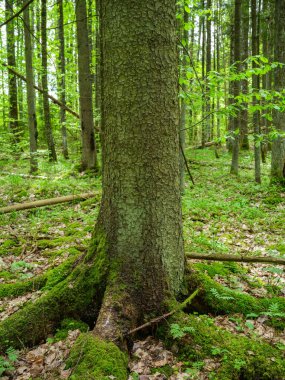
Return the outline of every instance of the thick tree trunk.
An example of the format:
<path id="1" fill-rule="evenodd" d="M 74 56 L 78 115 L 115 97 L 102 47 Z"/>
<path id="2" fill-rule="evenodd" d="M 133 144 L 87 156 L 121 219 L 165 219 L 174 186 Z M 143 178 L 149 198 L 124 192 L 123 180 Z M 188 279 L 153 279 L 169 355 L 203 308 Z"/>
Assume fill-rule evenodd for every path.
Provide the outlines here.
<path id="1" fill-rule="evenodd" d="M 81 133 L 82 139 L 81 170 L 97 170 L 97 159 L 96 146 L 94 132 L 93 107 L 92 96 L 92 84 L 90 66 L 90 54 L 88 34 L 87 17 L 86 0 L 77 0 L 75 4 L 77 29 L 78 59 L 79 92 L 80 102 Z"/>
<path id="2" fill-rule="evenodd" d="M 49 161 L 57 161 L 57 157 L 56 153 L 54 140 L 52 130 L 50 113 L 50 109 L 48 97 L 48 84 L 47 61 L 47 31 L 46 27 L 47 21 L 47 0 L 42 0 L 41 17 L 41 33 L 42 41 L 41 39 L 42 61 L 42 69 L 41 78 L 42 80 L 43 98 L 44 124 L 46 141 L 47 143 L 49 154 Z"/>
<path id="3" fill-rule="evenodd" d="M 117 338 L 120 330 L 125 329 L 133 322 L 144 317 L 149 313 L 159 313 L 163 308 L 163 300 L 179 291 L 183 277 L 184 264 L 181 222 L 179 179 L 179 153 L 177 83 L 177 64 L 175 2 L 168 0 L 138 2 L 114 0 L 106 0 L 102 8 L 103 68 L 102 109 L 103 177 L 103 198 L 98 222 L 105 232 L 110 262 L 109 282 L 95 332 L 101 336 Z M 123 314 L 125 323 L 121 326 Z"/>
<path id="4" fill-rule="evenodd" d="M 32 44 L 30 30 L 30 8 L 28 7 L 23 11 L 24 21 L 25 50 L 26 75 L 27 81 L 27 95 L 28 117 L 29 132 L 30 154 L 30 172 L 33 173 L 37 172 L 38 168 L 36 153 L 37 153 L 37 139 L 38 135 L 37 128 L 36 109 L 35 102 L 34 77 L 33 63 L 32 54 Z"/>
<path id="5" fill-rule="evenodd" d="M 275 38 L 275 60 L 285 65 L 285 3 L 281 0 L 275 0 L 275 23 L 276 27 Z M 271 174 L 272 180 L 285 184 L 285 138 L 279 135 L 279 137 L 273 141 L 272 148 L 272 157 Z M 284 91 L 285 79 L 285 66 L 275 69 L 274 82 L 276 91 Z M 274 111 L 274 127 L 281 133 L 285 134 L 285 113 L 283 112 Z"/>

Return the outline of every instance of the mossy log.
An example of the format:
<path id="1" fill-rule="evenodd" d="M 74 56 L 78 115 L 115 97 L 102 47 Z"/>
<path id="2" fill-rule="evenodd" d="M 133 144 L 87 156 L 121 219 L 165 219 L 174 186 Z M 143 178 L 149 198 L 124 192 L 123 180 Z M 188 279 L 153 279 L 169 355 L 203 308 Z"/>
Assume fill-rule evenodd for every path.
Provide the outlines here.
<path id="1" fill-rule="evenodd" d="M 278 304 L 280 312 L 285 312 L 285 298 L 281 297 L 263 298 L 257 298 L 245 293 L 230 289 L 218 283 L 205 273 L 196 269 L 192 266 L 189 270 L 187 283 L 189 284 L 190 291 L 199 288 L 200 290 L 198 295 L 193 302 L 193 307 L 200 312 L 211 312 L 217 314 L 241 313 L 245 315 L 252 313 L 259 313 L 266 312 L 272 304 Z"/>
<path id="2" fill-rule="evenodd" d="M 166 341 L 169 347 L 175 346 L 178 351 L 178 355 L 181 360 L 192 362 L 201 361 L 206 358 L 215 357 L 217 362 L 219 362 L 219 366 L 212 374 L 211 379 L 216 380 L 220 379 L 225 380 L 243 379 L 250 380 L 280 380 L 284 378 L 285 368 L 285 362 L 280 351 L 266 343 L 260 339 L 249 338 L 233 334 L 216 326 L 213 320 L 205 315 L 190 315 L 180 312 L 178 316 L 176 313 L 169 322 L 177 324 L 182 328 L 188 327 L 187 332 L 182 339 L 174 339 L 170 332 L 169 323 L 161 327 L 158 332 L 160 337 Z"/>

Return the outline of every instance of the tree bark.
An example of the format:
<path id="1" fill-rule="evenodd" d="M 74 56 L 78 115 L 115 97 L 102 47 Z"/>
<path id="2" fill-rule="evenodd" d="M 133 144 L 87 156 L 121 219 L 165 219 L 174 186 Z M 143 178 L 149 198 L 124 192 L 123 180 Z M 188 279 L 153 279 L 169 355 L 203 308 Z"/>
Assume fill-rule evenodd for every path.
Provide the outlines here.
<path id="1" fill-rule="evenodd" d="M 260 115 L 259 111 L 255 111 L 253 115 L 254 144 L 255 171 L 255 180 L 257 183 L 261 183 L 261 151 L 259 139 L 260 131 Z M 251 0 L 251 9 L 252 31 L 252 55 L 256 57 L 259 53 L 259 34 L 257 20 L 257 5 L 256 0 Z M 253 91 L 259 91 L 260 84 L 258 75 L 252 75 L 252 85 Z M 257 97 L 253 95 L 253 106 L 256 106 L 258 103 Z M 257 68 L 258 66 L 253 60 L 252 64 L 253 68 Z"/>
<path id="2" fill-rule="evenodd" d="M 236 71 L 239 72 L 240 68 L 240 37 L 241 15 L 241 0 L 235 0 L 234 37 L 234 58 Z M 231 171 L 230 169 L 231 174 L 238 175 L 239 153 L 239 138 L 240 130 L 239 132 L 240 126 L 240 114 L 238 111 L 233 120 L 233 133 L 232 154 Z M 234 101 L 237 102 L 237 97 L 240 91 L 240 84 L 239 80 L 234 80 L 233 85 L 233 91 Z"/>
<path id="3" fill-rule="evenodd" d="M 80 106 L 81 129 L 82 143 L 81 166 L 81 170 L 97 170 L 97 156 L 94 129 L 93 111 L 92 92 L 92 84 L 90 66 L 90 54 L 88 34 L 87 17 L 86 0 L 77 0 L 75 4 L 76 15 L 77 33 L 78 57 L 79 94 Z"/>
<path id="4" fill-rule="evenodd" d="M 142 2 L 107 0 L 102 7 L 103 77 L 102 99 L 103 105 L 102 115 L 103 195 L 98 224 L 105 233 L 110 265 L 109 281 L 94 333 L 105 338 L 118 338 L 119 331 L 129 328 L 148 314 L 161 312 L 165 298 L 178 293 L 183 277 L 184 265 L 181 220 L 179 175 L 178 92 L 175 4 L 172 0 L 146 1 Z"/>
<path id="5" fill-rule="evenodd" d="M 243 62 L 248 58 L 249 54 L 249 45 L 248 41 L 249 33 L 249 0 L 242 0 L 242 8 L 241 31 L 241 53 L 242 69 L 245 71 L 248 67 L 247 63 Z M 240 136 L 240 145 L 241 149 L 245 150 L 249 150 L 248 127 L 248 103 L 243 101 L 243 108 L 241 111 Z M 241 89 L 243 94 L 248 95 L 248 80 L 244 78 L 241 82 Z"/>
<path id="6" fill-rule="evenodd" d="M 65 44 L 64 25 L 63 2 L 63 0 L 58 0 L 59 13 L 58 26 L 59 48 L 59 59 L 58 63 L 59 69 L 59 85 L 60 101 L 64 106 L 66 103 L 66 98 L 65 94 L 66 90 L 65 73 Z M 62 153 L 65 159 L 69 158 L 67 140 L 66 117 L 66 109 L 61 106 L 60 111 L 61 134 L 62 140 Z"/>
<path id="7" fill-rule="evenodd" d="M 284 111 L 282 112 L 274 110 L 273 117 L 274 125 L 280 135 L 273 142 L 272 147 L 272 153 L 271 176 L 272 180 L 281 183 L 285 184 L 285 138 L 281 136 L 281 133 L 285 134 L 285 115 Z M 275 60 L 285 65 L 285 3 L 281 0 L 275 0 L 275 45 L 274 43 L 275 51 Z M 274 82 L 275 90 L 280 92 L 284 91 L 285 79 L 285 67 L 282 66 L 275 69 L 274 78 Z"/>
<path id="8" fill-rule="evenodd" d="M 37 172 L 38 168 L 37 157 L 36 158 L 37 148 L 37 136 L 38 138 L 37 126 L 36 109 L 35 102 L 34 79 L 32 45 L 30 29 L 31 28 L 30 19 L 29 7 L 26 7 L 23 13 L 24 19 L 24 26 L 25 48 L 26 77 L 27 79 L 27 97 L 28 117 L 29 133 L 30 155 L 30 172 L 33 173 Z"/>
<path id="9" fill-rule="evenodd" d="M 14 23 L 11 18 L 13 13 L 12 3 L 7 0 L 5 0 L 5 10 L 6 18 L 12 20 L 6 24 L 6 34 L 7 52 L 8 74 L 8 82 L 9 104 L 9 127 L 11 132 L 13 136 L 14 143 L 17 144 L 20 142 L 20 133 L 18 107 L 17 82 L 16 76 L 12 75 L 9 68 L 12 68 L 16 66 L 15 49 L 15 40 Z"/>
<path id="10" fill-rule="evenodd" d="M 41 33 L 42 41 L 41 39 L 42 50 L 41 48 L 42 56 L 42 70 L 41 74 L 43 94 L 43 100 L 44 122 L 45 135 L 49 153 L 49 161 L 57 161 L 57 157 L 56 153 L 54 140 L 52 130 L 49 101 L 48 98 L 48 89 L 47 54 L 47 30 L 46 26 L 47 22 L 47 0 L 42 0 L 41 17 Z"/>

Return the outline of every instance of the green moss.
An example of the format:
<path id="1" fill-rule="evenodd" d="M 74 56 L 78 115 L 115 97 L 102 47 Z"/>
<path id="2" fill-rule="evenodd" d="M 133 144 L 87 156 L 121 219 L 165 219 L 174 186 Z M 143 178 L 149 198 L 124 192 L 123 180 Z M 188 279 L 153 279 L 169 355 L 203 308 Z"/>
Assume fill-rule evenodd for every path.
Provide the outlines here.
<path id="1" fill-rule="evenodd" d="M 24 295 L 28 292 L 32 291 L 36 291 L 42 288 L 46 289 L 44 290 L 50 289 L 61 281 L 65 279 L 71 271 L 78 257 L 74 257 L 67 260 L 63 263 L 56 267 L 49 270 L 43 274 L 31 279 L 26 280 L 18 282 L 5 284 L 0 284 L 0 299 L 7 297 L 12 297 Z"/>
<path id="2" fill-rule="evenodd" d="M 91 335 L 92 334 L 81 334 L 71 350 L 70 356 L 67 363 L 68 367 L 76 367 L 69 380 L 109 380 L 111 375 L 118 380 L 126 380 L 128 376 L 127 368 L 128 360 L 127 355 L 121 351 L 115 344 L 100 340 Z"/>
<path id="3" fill-rule="evenodd" d="M 102 234 L 98 244 L 98 251 L 93 244 L 93 254 L 91 254 L 91 248 L 88 257 L 73 269 L 69 276 L 46 292 L 37 300 L 29 303 L 20 310 L 2 322 L 0 324 L 0 350 L 11 346 L 18 349 L 24 345 L 33 345 L 46 338 L 47 334 L 52 334 L 59 325 L 60 321 L 66 318 L 80 319 L 92 313 L 90 317 L 94 320 L 96 309 L 100 306 L 105 286 L 105 281 L 108 271 L 108 262 L 106 259 L 105 243 L 100 240 L 105 241 Z"/>
<path id="4" fill-rule="evenodd" d="M 201 312 L 210 312 L 226 314 L 233 313 L 241 313 L 245 315 L 253 313 L 259 313 L 266 312 L 272 304 L 277 304 L 280 312 L 285 312 L 285 299 L 281 297 L 267 298 L 256 298 L 245 293 L 243 293 L 233 290 L 221 285 L 212 279 L 206 274 L 200 271 L 192 271 L 188 279 L 190 291 L 200 287 L 199 295 L 193 301 L 194 306 Z"/>
<path id="5" fill-rule="evenodd" d="M 69 331 L 78 329 L 82 332 L 87 332 L 89 328 L 89 326 L 85 323 L 79 320 L 71 319 L 72 318 L 67 318 L 62 321 L 59 329 L 57 329 L 57 331 L 54 337 L 56 341 L 62 340 L 66 338 L 68 335 L 68 333 Z"/>
<path id="6" fill-rule="evenodd" d="M 176 323 L 183 329 L 187 328 L 187 333 L 183 338 L 177 339 L 173 339 L 168 325 L 160 329 L 159 334 L 166 340 L 168 345 L 175 346 L 178 351 L 179 359 L 185 361 L 200 361 L 206 358 L 213 357 L 220 363 L 220 367 L 216 369 L 211 379 L 234 380 L 234 379 L 261 380 L 278 380 L 282 379 L 285 372 L 285 363 L 282 357 L 281 351 L 260 340 L 249 339 L 247 337 L 235 335 L 214 325 L 214 320 L 204 315 L 197 316 L 181 313 L 175 316 L 169 321 L 170 325 Z"/>
<path id="7" fill-rule="evenodd" d="M 19 241 L 16 239 L 7 239 L 1 244 L 0 249 L 0 256 L 5 256 L 3 255 L 12 254 L 17 255 L 22 252 L 22 248 L 23 247 L 19 246 Z"/>
<path id="8" fill-rule="evenodd" d="M 216 275 L 222 276 L 225 277 L 233 273 L 244 273 L 247 271 L 238 264 L 233 262 L 225 263 L 212 262 L 211 264 L 202 263 L 198 263 L 194 265 L 194 267 L 204 272 L 206 271 L 208 275 L 212 278 Z"/>
<path id="9" fill-rule="evenodd" d="M 6 280 L 10 280 L 15 278 L 15 275 L 12 273 L 8 271 L 0 271 L 0 278 Z"/>
<path id="10" fill-rule="evenodd" d="M 42 239 L 43 240 L 38 240 L 37 244 L 39 249 L 52 248 L 53 248 L 61 246 L 62 244 L 69 243 L 74 241 L 74 236 L 62 236 L 52 240 Z"/>

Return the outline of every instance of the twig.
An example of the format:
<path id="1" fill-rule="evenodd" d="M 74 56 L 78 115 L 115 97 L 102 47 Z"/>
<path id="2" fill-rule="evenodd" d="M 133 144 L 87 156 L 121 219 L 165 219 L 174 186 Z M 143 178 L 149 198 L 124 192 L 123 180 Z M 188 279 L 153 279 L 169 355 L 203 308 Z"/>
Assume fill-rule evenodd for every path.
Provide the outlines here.
<path id="1" fill-rule="evenodd" d="M 192 174 L 191 174 L 189 166 L 186 158 L 185 153 L 182 146 L 181 141 L 179 141 L 180 149 L 182 153 L 185 165 L 190 178 L 193 185 L 195 185 L 195 184 Z"/>
<path id="2" fill-rule="evenodd" d="M 179 304 L 177 308 L 167 313 L 155 318 L 144 324 L 136 328 L 129 331 L 126 335 L 130 335 L 148 327 L 161 321 L 167 318 L 175 313 L 180 310 L 181 310 L 187 306 L 199 292 L 199 289 L 196 289 L 183 303 Z"/>
<path id="3" fill-rule="evenodd" d="M 7 24 L 15 18 L 19 16 L 34 0 L 28 0 L 22 7 L 18 12 L 14 13 L 11 17 L 6 20 L 1 24 L 0 23 L 0 28 Z"/>
<path id="4" fill-rule="evenodd" d="M 64 109 L 68 112 L 74 116 L 79 119 L 80 117 L 78 113 L 74 111 L 65 104 L 64 104 L 56 98 L 53 96 L 49 94 L 47 94 L 48 98 L 55 104 Z M 13 68 L 9 66 L 4 62 L 1 63 L 1 64 L 6 67 L 7 67 L 10 72 L 15 75 L 21 79 L 26 82 L 27 81 L 26 77 L 18 72 Z M 34 84 L 33 87 L 38 91 L 42 93 L 43 93 L 43 89 L 41 87 Z"/>

